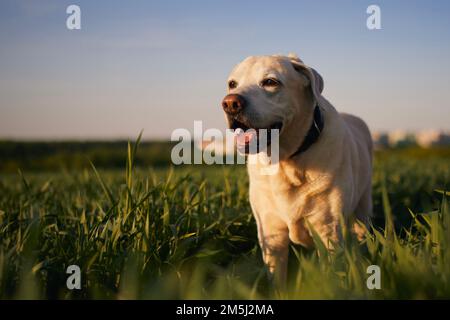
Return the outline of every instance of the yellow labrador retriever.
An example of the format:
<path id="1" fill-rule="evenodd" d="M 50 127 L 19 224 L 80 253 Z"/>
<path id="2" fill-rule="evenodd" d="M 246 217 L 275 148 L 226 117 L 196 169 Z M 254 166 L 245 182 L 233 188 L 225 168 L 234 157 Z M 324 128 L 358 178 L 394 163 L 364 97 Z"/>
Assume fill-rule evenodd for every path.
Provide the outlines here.
<path id="1" fill-rule="evenodd" d="M 262 175 L 260 167 L 266 165 L 256 161 L 248 161 L 248 171 L 250 179 L 249 191 L 251 207 L 257 223 L 259 240 L 265 262 L 278 283 L 285 283 L 286 279 L 289 240 L 306 247 L 314 246 L 310 225 L 330 250 L 340 238 L 340 222 L 352 223 L 354 232 L 361 238 L 366 230 L 357 223 L 356 219 L 367 225 L 372 212 L 371 187 L 372 163 L 372 139 L 368 128 L 362 120 L 354 116 L 340 113 L 321 95 L 323 88 L 323 79 L 317 72 L 294 55 L 284 56 L 250 56 L 235 67 L 228 78 L 228 94 L 222 102 L 228 124 L 231 129 L 246 131 L 250 129 L 279 129 L 279 170 L 274 175 Z M 247 134 L 237 142 L 245 145 L 258 138 L 258 134 Z M 257 157 L 255 153 L 249 153 L 247 158 Z"/>

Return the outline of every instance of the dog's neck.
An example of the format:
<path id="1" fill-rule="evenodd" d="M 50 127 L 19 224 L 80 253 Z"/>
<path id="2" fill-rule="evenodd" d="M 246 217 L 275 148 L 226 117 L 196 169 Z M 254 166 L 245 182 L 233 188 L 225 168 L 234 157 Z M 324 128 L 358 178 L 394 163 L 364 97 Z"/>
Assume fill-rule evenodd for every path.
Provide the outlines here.
<path id="1" fill-rule="evenodd" d="M 298 149 L 289 157 L 293 158 L 306 151 L 316 142 L 320 135 L 323 129 L 324 125 L 324 121 L 322 112 L 320 111 L 320 107 L 316 104 L 314 111 L 313 120 L 309 129 L 306 135 Z"/>

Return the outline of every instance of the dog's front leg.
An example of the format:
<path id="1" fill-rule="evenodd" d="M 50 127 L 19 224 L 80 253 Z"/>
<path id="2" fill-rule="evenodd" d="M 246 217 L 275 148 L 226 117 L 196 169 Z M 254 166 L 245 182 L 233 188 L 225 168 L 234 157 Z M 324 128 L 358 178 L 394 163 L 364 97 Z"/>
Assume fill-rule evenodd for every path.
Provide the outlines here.
<path id="1" fill-rule="evenodd" d="M 283 221 L 274 214 L 262 212 L 258 214 L 255 213 L 258 227 L 258 236 L 264 261 L 277 287 L 283 290 L 286 286 L 287 266 L 289 239 L 289 234 L 287 226 Z"/>

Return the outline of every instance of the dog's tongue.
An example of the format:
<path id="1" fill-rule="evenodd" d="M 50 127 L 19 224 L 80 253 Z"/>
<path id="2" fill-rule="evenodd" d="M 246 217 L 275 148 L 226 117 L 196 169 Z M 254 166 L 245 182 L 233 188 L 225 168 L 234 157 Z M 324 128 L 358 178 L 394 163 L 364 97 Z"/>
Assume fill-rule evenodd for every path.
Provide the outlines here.
<path id="1" fill-rule="evenodd" d="M 251 129 L 245 132 L 244 131 L 243 129 L 239 128 L 235 130 L 235 137 L 237 145 L 242 146 L 249 144 L 250 144 L 251 141 L 256 138 L 257 134 L 256 135 L 256 131 Z"/>

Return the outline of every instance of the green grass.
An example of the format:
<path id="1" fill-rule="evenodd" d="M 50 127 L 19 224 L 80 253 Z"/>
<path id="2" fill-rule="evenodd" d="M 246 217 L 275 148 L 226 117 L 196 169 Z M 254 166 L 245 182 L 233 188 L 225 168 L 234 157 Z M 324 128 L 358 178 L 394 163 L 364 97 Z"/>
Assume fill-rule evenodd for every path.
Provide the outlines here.
<path id="1" fill-rule="evenodd" d="M 275 291 L 268 280 L 257 242 L 256 229 L 248 201 L 247 175 L 243 166 L 191 166 L 166 169 L 139 168 L 133 171 L 135 150 L 129 147 L 126 167 L 124 171 L 87 169 L 71 172 L 66 170 L 44 173 L 2 174 L 0 182 L 0 298 L 52 298 L 71 299 L 75 298 L 208 299 L 304 298 L 345 299 L 411 299 L 450 298 L 450 218 L 445 189 L 450 177 L 449 158 L 417 157 L 387 152 L 377 156 L 373 183 L 375 212 L 374 226 L 364 243 L 360 244 L 349 235 L 333 254 L 322 250 L 307 251 L 297 246 L 290 246 L 288 291 L 281 294 Z M 69 291 L 66 287 L 66 267 L 72 264 L 79 265 L 82 271 L 82 290 Z M 368 290 L 366 286 L 366 267 L 373 264 L 380 265 L 382 290 Z"/>

